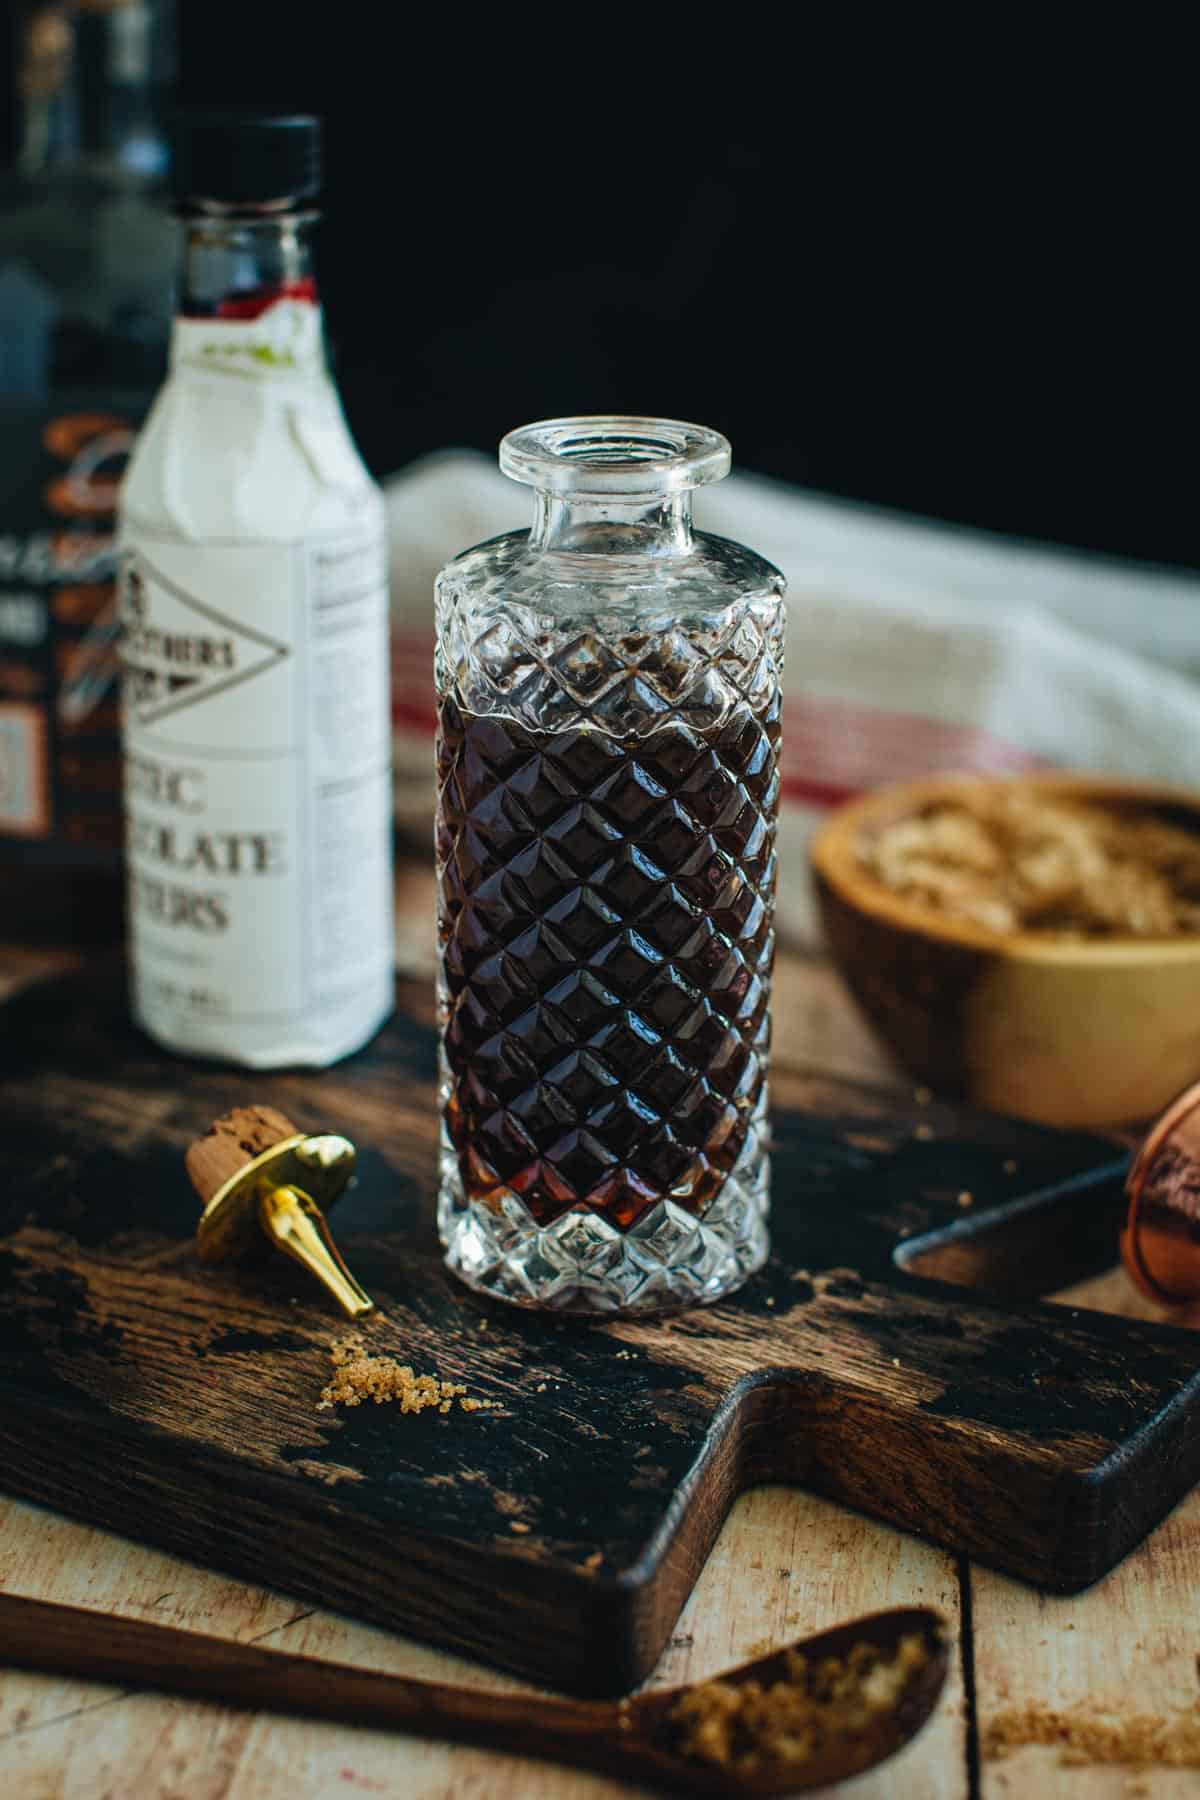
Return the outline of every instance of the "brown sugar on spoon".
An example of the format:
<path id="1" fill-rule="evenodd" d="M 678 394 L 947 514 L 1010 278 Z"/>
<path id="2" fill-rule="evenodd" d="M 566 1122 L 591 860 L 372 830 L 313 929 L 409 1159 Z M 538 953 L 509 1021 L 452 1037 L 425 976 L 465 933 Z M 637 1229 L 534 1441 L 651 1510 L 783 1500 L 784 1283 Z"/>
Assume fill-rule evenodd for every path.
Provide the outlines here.
<path id="1" fill-rule="evenodd" d="M 686 1692 L 672 1713 L 684 1754 L 748 1775 L 778 1765 L 799 1767 L 830 1754 L 861 1735 L 876 1717 L 891 1712 L 912 1678 L 930 1662 L 930 1650 L 920 1632 L 901 1637 L 890 1656 L 870 1641 L 853 1644 L 844 1657 L 826 1656 L 813 1661 L 797 1650 L 787 1652 L 784 1677 L 766 1686 L 755 1680 L 733 1683 L 716 1679 Z"/>

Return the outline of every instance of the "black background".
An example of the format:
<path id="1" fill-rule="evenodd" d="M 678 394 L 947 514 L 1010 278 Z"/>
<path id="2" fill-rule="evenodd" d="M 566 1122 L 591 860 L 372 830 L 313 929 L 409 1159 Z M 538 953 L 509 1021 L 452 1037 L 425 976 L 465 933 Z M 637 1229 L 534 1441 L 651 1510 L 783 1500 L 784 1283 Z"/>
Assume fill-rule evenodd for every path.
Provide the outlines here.
<path id="1" fill-rule="evenodd" d="M 738 6 L 711 13 L 651 7 L 419 12 L 394 0 L 304 6 L 275 0 L 178 0 L 182 100 L 313 109 L 326 118 L 328 187 L 320 271 L 346 404 L 358 439 L 377 473 L 449 443 L 490 448 L 511 425 L 560 412 L 645 411 L 699 419 L 728 432 L 739 464 L 837 493 L 1011 532 L 1167 561 L 1200 563 L 1195 477 L 1196 391 L 1192 102 L 1181 42 L 1136 42 L 1119 22 L 1105 44 L 1098 26 L 1053 45 L 1044 21 L 1025 38 L 986 13 L 890 29 L 870 11 L 839 15 L 845 35 L 827 42 L 821 13 Z"/>

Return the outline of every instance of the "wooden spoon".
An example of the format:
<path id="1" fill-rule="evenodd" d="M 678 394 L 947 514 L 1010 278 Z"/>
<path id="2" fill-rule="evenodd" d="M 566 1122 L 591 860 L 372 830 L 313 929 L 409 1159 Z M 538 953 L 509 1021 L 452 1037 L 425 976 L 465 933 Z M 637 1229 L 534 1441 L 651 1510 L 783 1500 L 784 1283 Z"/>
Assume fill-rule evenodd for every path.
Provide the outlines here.
<path id="1" fill-rule="evenodd" d="M 889 1658 L 903 1639 L 919 1633 L 928 1659 L 910 1675 L 894 1704 L 873 1714 L 867 1728 L 815 1759 L 743 1772 L 685 1755 L 672 1713 L 689 1688 L 643 1694 L 618 1702 L 588 1702 L 548 1696 L 514 1696 L 409 1679 L 149 1623 L 11 1595 L 0 1595 L 0 1663 L 86 1679 L 109 1680 L 219 1701 L 229 1707 L 285 1712 L 463 1742 L 544 1760 L 568 1763 L 686 1794 L 773 1796 L 794 1793 L 854 1776 L 897 1752 L 914 1736 L 932 1712 L 947 1674 L 948 1640 L 941 1617 L 926 1607 L 883 1611 L 801 1641 L 792 1647 L 810 1659 L 845 1657 L 854 1645 L 869 1644 Z M 786 1649 L 743 1665 L 719 1677 L 728 1683 L 780 1681 L 785 1675 Z"/>

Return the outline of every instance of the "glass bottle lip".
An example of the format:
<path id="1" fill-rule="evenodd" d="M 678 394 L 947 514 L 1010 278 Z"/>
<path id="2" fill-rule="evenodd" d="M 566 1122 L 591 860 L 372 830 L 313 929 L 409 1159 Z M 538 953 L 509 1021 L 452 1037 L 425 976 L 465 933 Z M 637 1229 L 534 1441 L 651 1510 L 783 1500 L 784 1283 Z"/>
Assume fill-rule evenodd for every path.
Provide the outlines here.
<path id="1" fill-rule="evenodd" d="M 506 434 L 499 447 L 500 471 L 516 481 L 556 494 L 623 495 L 652 495 L 680 493 L 724 478 L 731 466 L 731 446 L 722 433 L 693 423 L 638 415 L 584 415 L 537 421 Z"/>

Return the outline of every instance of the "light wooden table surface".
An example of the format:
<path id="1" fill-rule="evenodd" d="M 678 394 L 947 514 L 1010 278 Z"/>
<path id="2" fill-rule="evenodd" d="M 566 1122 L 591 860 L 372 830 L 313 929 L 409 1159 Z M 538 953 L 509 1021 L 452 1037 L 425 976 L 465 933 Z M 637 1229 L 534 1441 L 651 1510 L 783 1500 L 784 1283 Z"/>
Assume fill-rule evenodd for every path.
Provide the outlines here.
<path id="1" fill-rule="evenodd" d="M 914 1601 L 942 1608 L 959 1636 L 953 1672 L 935 1719 L 899 1758 L 840 1790 L 858 1800 L 1110 1800 L 1136 1795 L 1165 1800 L 1200 1795 L 1200 1770 L 1063 1764 L 1054 1747 L 1029 1746 L 1000 1761 L 986 1757 L 986 1734 L 1002 1718 L 1041 1704 L 1067 1714 L 1109 1707 L 1116 1721 L 1200 1708 L 1200 1625 L 1194 1601 L 1200 1587 L 1200 1491 L 1184 1504 L 1102 1584 L 1074 1599 L 1052 1598 L 797 1490 L 765 1487 L 736 1504 L 651 1682 L 655 1687 L 708 1676 L 721 1668 L 865 1611 Z M 610 1781 L 503 1757 L 372 1732 L 283 1720 L 0 1669 L 0 1800 L 497 1800 L 612 1800 L 627 1792 Z M 0 1588 L 407 1674 L 513 1691 L 522 1686 L 493 1672 L 0 1496 Z M 876 1080 L 898 1079 L 855 1016 L 831 970 L 820 960 L 785 955 L 779 966 L 774 1009 L 779 1060 Z M 400 963 L 409 974 L 432 970 L 432 878 L 428 868 L 402 866 L 398 892 Z M 64 965 L 68 958 L 0 947 L 0 991 Z M 1070 1293 L 1076 1303 L 1146 1315 L 1117 1271 Z"/>

